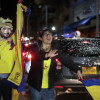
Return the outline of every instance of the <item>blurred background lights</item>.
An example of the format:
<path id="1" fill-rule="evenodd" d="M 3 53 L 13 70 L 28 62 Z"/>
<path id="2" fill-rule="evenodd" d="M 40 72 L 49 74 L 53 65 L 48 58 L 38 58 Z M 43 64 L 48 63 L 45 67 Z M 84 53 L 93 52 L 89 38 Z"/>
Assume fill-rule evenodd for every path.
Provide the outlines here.
<path id="1" fill-rule="evenodd" d="M 52 29 L 54 32 L 56 30 L 55 26 L 53 26 Z"/>

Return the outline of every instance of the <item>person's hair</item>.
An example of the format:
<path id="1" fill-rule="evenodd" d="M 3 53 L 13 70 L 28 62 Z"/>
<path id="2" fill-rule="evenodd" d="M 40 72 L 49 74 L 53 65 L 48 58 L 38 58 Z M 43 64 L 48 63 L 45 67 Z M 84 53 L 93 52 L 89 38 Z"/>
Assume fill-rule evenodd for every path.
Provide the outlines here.
<path id="1" fill-rule="evenodd" d="M 44 34 L 44 32 L 48 31 L 52 33 L 52 32 L 49 28 L 45 27 L 41 30 L 40 31 L 38 35 L 40 36 L 38 37 L 42 37 Z"/>
<path id="2" fill-rule="evenodd" d="M 5 19 L 1 17 L 0 18 L 0 29 L 4 26 L 8 26 L 12 29 L 10 30 L 13 30 L 12 22 L 11 18 L 10 20 L 9 18 Z"/>

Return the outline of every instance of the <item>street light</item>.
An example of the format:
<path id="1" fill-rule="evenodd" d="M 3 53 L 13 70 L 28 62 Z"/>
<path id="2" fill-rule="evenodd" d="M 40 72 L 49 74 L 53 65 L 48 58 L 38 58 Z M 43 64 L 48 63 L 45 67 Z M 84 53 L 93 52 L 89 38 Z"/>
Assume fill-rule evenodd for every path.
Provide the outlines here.
<path id="1" fill-rule="evenodd" d="M 45 8 L 46 6 L 46 28 L 48 25 L 48 6 L 46 4 Z"/>
<path id="2" fill-rule="evenodd" d="M 53 26 L 52 29 L 54 32 L 56 30 L 55 26 Z"/>

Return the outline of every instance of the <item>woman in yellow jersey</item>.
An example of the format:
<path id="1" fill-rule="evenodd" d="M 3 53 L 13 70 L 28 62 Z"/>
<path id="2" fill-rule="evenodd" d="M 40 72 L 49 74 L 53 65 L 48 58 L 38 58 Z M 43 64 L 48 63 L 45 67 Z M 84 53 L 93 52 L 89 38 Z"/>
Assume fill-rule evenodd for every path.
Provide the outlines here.
<path id="1" fill-rule="evenodd" d="M 72 70 L 77 73 L 79 79 L 82 79 L 81 69 L 75 64 L 74 64 L 72 60 L 71 60 L 67 57 L 65 57 L 64 53 L 60 50 L 59 49 L 57 45 L 58 44 L 53 44 L 52 39 L 52 34 L 51 30 L 47 28 L 43 28 L 43 30 L 39 32 L 39 36 L 40 42 L 38 42 L 31 47 L 32 60 L 31 61 L 31 66 L 28 77 L 29 91 L 31 100 L 54 100 L 54 96 L 55 97 L 53 88 L 55 73 L 56 68 L 55 65 L 56 65 L 55 60 L 57 58 L 60 60 L 63 65 L 67 66 Z"/>

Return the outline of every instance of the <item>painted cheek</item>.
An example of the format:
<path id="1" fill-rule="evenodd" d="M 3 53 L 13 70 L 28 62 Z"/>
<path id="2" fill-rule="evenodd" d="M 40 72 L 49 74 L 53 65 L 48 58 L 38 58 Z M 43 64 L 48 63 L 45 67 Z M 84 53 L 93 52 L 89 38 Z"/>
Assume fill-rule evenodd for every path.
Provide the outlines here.
<path id="1" fill-rule="evenodd" d="M 11 30 L 9 30 L 8 33 L 11 33 Z"/>
<path id="2" fill-rule="evenodd" d="M 4 33 L 8 33 L 7 30 L 8 29 L 4 30 Z"/>

